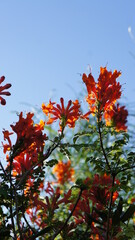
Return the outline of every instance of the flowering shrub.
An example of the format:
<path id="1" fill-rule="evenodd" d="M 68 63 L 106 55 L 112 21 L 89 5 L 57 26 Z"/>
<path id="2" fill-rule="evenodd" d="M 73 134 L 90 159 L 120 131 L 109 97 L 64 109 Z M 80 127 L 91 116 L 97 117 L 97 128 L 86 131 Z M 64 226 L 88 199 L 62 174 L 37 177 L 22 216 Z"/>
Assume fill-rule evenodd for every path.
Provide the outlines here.
<path id="1" fill-rule="evenodd" d="M 42 118 L 38 124 L 33 121 L 34 113 L 27 113 L 25 117 L 21 111 L 18 122 L 10 126 L 12 130 L 3 130 L 3 140 L 2 144 L 5 157 L 4 167 L 0 161 L 0 239 L 13 239 L 22 240 L 33 239 L 66 240 L 71 239 L 111 240 L 134 239 L 135 231 L 134 220 L 135 206 L 135 199 L 133 183 L 134 179 L 135 157 L 134 149 L 130 149 L 127 122 L 128 111 L 116 101 L 120 99 L 122 91 L 120 83 L 116 79 L 122 74 L 116 70 L 113 73 L 105 68 L 101 67 L 99 77 L 97 83 L 91 73 L 89 75 L 83 74 L 82 79 L 86 86 L 87 92 L 86 100 L 88 104 L 88 111 L 84 114 L 78 100 L 73 101 L 69 100 L 66 106 L 62 97 L 60 100 L 60 105 L 50 100 L 48 104 L 43 103 L 41 108 L 43 112 L 44 121 Z M 10 96 L 10 93 L 4 90 L 10 88 L 12 84 L 6 84 L 4 87 L 0 86 L 0 95 Z M 58 119 L 59 125 L 58 129 L 52 135 L 53 122 L 57 122 Z M 0 96 L 1 105 L 5 105 L 6 101 Z M 16 139 L 14 143 L 11 136 L 16 133 Z M 0 77 L 0 84 L 4 81 L 5 77 Z"/>

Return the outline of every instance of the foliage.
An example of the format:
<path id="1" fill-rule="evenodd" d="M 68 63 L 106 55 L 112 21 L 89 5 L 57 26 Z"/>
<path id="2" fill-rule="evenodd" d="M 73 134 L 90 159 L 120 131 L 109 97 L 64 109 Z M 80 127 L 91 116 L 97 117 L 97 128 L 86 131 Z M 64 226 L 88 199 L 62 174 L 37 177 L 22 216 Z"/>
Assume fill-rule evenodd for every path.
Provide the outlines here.
<path id="1" fill-rule="evenodd" d="M 127 128 L 127 120 L 128 112 L 124 106 L 120 106 L 118 102 L 121 96 L 121 86 L 117 79 L 121 73 L 116 70 L 113 73 L 105 68 L 101 67 L 99 77 L 97 83 L 91 73 L 89 75 L 83 74 L 82 79 L 86 86 L 87 92 L 86 100 L 89 108 L 86 113 L 82 113 L 82 108 L 78 100 L 73 101 L 69 100 L 66 108 L 63 97 L 60 100 L 60 104 L 50 101 L 47 105 L 43 102 L 42 109 L 44 116 L 44 120 L 41 119 L 39 123 L 34 123 L 34 113 L 28 113 L 24 116 L 21 111 L 18 122 L 11 126 L 11 131 L 3 129 L 4 141 L 2 144 L 5 157 L 4 169 L 2 162 L 0 164 L 0 238 L 7 240 L 13 239 L 20 240 L 30 239 L 67 240 L 85 239 L 98 240 L 109 240 L 134 239 L 135 233 L 134 218 L 135 208 L 134 175 L 135 161 L 134 147 L 130 147 L 130 139 Z M 9 92 L 3 90 L 10 88 L 12 84 L 6 84 L 4 87 L 0 86 L 0 95 L 10 96 Z M 0 96 L 1 104 L 6 104 L 5 100 Z M 16 138 L 15 143 L 11 138 L 16 133 Z M 1 77 L 0 84 L 4 81 L 5 77 Z"/>

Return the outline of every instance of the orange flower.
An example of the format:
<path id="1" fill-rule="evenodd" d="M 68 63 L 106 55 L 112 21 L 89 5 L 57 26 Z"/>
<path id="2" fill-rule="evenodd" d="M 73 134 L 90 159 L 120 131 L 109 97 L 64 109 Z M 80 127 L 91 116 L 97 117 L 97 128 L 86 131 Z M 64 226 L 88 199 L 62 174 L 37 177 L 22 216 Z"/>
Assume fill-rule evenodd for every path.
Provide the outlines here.
<path id="1" fill-rule="evenodd" d="M 63 185 L 65 182 L 74 181 L 74 177 L 73 176 L 75 172 L 73 168 L 71 166 L 71 161 L 69 160 L 68 159 L 67 163 L 63 163 L 62 161 L 59 161 L 59 163 L 55 165 L 54 169 L 53 167 L 53 173 L 56 174 L 58 182 L 58 183 Z"/>
<path id="2" fill-rule="evenodd" d="M 86 85 L 88 94 L 88 98 L 87 96 L 86 100 L 88 103 L 90 107 L 91 112 L 94 114 L 96 111 L 96 101 L 97 101 L 96 97 L 97 99 L 96 95 L 97 97 L 96 83 L 91 73 L 88 76 L 88 78 L 85 73 L 82 76 L 83 81 Z"/>
<path id="3" fill-rule="evenodd" d="M 95 236 L 93 235 L 90 236 L 90 239 L 93 240 L 101 240 L 100 236 L 98 235 L 100 234 L 95 234 Z"/>
<path id="4" fill-rule="evenodd" d="M 46 220 L 50 215 L 53 216 L 55 212 L 55 210 L 59 208 L 59 204 L 61 204 L 66 202 L 66 204 L 68 200 L 65 198 L 69 198 L 71 196 L 70 191 L 71 193 L 71 189 L 67 194 L 64 194 L 64 198 L 63 199 L 59 199 L 60 197 L 60 188 L 58 187 L 55 189 L 53 189 L 50 183 L 51 182 L 48 182 L 46 188 L 43 190 L 45 190 L 44 194 L 45 194 L 44 200 L 40 198 L 38 194 L 37 193 L 30 195 L 30 202 L 29 207 L 26 211 L 31 221 L 36 225 L 41 227 L 42 228 L 43 228 L 48 225 L 47 224 Z"/>
<path id="5" fill-rule="evenodd" d="M 26 171 L 30 169 L 34 163 L 36 163 L 38 160 L 38 153 L 36 150 L 31 153 L 32 154 L 25 152 L 27 153 L 23 152 L 19 154 L 21 155 L 15 157 L 13 161 L 13 174 L 15 177 L 18 173 L 20 175 L 22 174 Z"/>
<path id="6" fill-rule="evenodd" d="M 92 239 L 99 239 L 104 240 L 105 238 L 105 234 L 107 222 L 107 214 L 106 209 L 108 212 L 108 206 L 110 199 L 111 196 L 112 182 L 113 181 L 111 176 L 106 174 L 100 176 L 96 173 L 92 182 L 90 178 L 86 178 L 83 183 L 87 186 L 86 190 L 83 190 L 82 194 L 73 213 L 73 216 L 76 224 L 79 225 L 77 224 L 87 223 L 91 229 Z M 113 194 L 112 205 L 114 202 L 118 197 L 118 193 L 116 190 Z M 72 210 L 74 206 L 73 198 L 69 207 L 69 210 Z M 117 183 L 118 184 L 119 184 L 119 180 L 115 180 L 115 187 Z M 110 225 L 112 221 L 110 217 Z M 103 219 L 102 216 L 102 212 L 103 214 Z M 103 221 L 100 220 L 102 219 Z"/>
<path id="7" fill-rule="evenodd" d="M 29 194 L 30 190 L 34 185 L 34 179 L 32 179 L 29 175 L 29 179 L 28 177 L 24 191 L 24 194 L 25 196 Z"/>
<path id="8" fill-rule="evenodd" d="M 92 201 L 96 206 L 99 210 L 102 209 L 107 206 L 108 203 L 110 199 L 111 194 L 112 180 L 110 176 L 110 175 L 105 174 L 102 176 L 97 175 L 99 174 L 95 174 L 94 179 L 92 186 L 92 188 L 90 190 L 90 198 Z M 118 193 L 116 190 L 113 195 L 113 203 L 118 197 Z M 117 182 L 119 181 L 115 180 L 115 185 L 119 183 Z"/>
<path id="9" fill-rule="evenodd" d="M 33 237 L 33 231 L 30 229 L 28 229 L 27 232 L 26 231 L 23 235 L 23 240 L 27 240 L 31 238 L 32 235 Z M 19 237 L 17 237 L 17 240 L 21 240 L 21 238 Z M 24 226 L 23 228 L 23 223 L 21 227 L 23 229 L 21 231 L 24 232 L 23 230 Z"/>
<path id="10" fill-rule="evenodd" d="M 8 142 L 8 144 L 3 144 L 2 142 L 3 146 L 3 152 L 5 153 L 11 149 L 12 145 L 11 141 L 9 136 L 13 134 L 13 132 L 9 132 L 8 130 L 4 130 L 2 131 L 4 136 L 4 140 L 7 140 Z"/>
<path id="11" fill-rule="evenodd" d="M 73 213 L 73 215 L 75 218 L 75 220 L 76 224 L 80 224 L 86 222 L 87 224 L 89 223 L 89 219 L 88 219 L 87 215 L 91 213 L 90 205 L 89 200 L 89 199 L 82 196 L 82 197 L 79 201 Z M 74 203 L 71 203 L 70 208 L 70 210 L 72 210 L 74 206 Z"/>
<path id="12" fill-rule="evenodd" d="M 87 75 L 84 73 L 82 77 L 83 81 L 86 85 L 88 94 L 92 94 L 90 93 L 92 92 L 96 94 L 96 83 L 91 73 L 90 73 L 87 78 Z"/>
<path id="13" fill-rule="evenodd" d="M 132 205 L 134 202 L 135 204 L 135 198 L 134 196 L 131 200 Z"/>
<path id="14" fill-rule="evenodd" d="M 3 91 L 10 88 L 11 86 L 11 84 L 7 83 L 9 84 L 7 84 L 4 86 L 0 86 L 0 95 L 3 95 L 10 96 L 11 94 L 11 93 L 7 91 Z M 0 101 L 1 105 L 5 105 L 6 104 L 6 100 L 2 97 L 0 96 Z M 0 85 L 5 79 L 5 78 L 3 75 L 0 79 Z"/>
<path id="15" fill-rule="evenodd" d="M 27 114 L 26 118 L 23 118 L 23 113 L 21 112 L 19 116 L 19 120 L 15 125 L 11 125 L 12 130 L 17 134 L 17 140 L 15 146 L 14 144 L 13 152 L 14 156 L 18 155 L 21 152 L 26 150 L 27 148 L 27 151 L 31 151 L 36 148 L 39 150 L 37 151 L 43 151 L 44 143 L 44 142 L 47 138 L 45 133 L 44 135 L 42 131 L 44 128 L 44 126 L 42 121 L 38 124 L 34 125 L 32 118 L 35 115 L 32 113 L 27 113 Z"/>
<path id="16" fill-rule="evenodd" d="M 111 109 L 114 104 L 115 104 L 116 100 L 120 98 L 121 94 L 121 86 L 119 82 L 116 82 L 116 79 L 122 74 L 116 70 L 112 73 L 111 71 L 107 71 L 106 66 L 105 68 L 101 67 L 100 70 L 100 76 L 99 74 L 98 82 L 96 83 L 91 73 L 90 75 L 89 73 L 88 78 L 84 73 L 82 77 L 83 81 L 86 85 L 88 93 L 86 100 L 88 103 L 90 107 L 91 112 L 94 114 L 96 114 L 97 113 L 100 118 L 101 118 L 104 112 Z"/>
<path id="17" fill-rule="evenodd" d="M 111 108 L 111 106 L 115 104 L 116 100 L 118 100 L 121 96 L 121 86 L 119 82 L 116 82 L 116 79 L 122 74 L 116 70 L 114 70 L 113 74 L 110 70 L 110 73 L 106 68 L 102 68 L 101 66 L 100 70 L 100 74 L 98 80 L 97 87 L 98 99 L 100 106 L 100 111 L 104 110 L 104 112 L 109 109 Z"/>
<path id="18" fill-rule="evenodd" d="M 127 125 L 126 127 L 128 112 L 125 108 L 125 106 L 120 107 L 118 103 L 116 107 L 115 104 L 111 110 L 106 112 L 104 116 L 105 117 L 106 125 L 111 126 L 111 125 L 115 127 L 116 129 L 116 131 L 126 131 L 127 129 Z"/>
<path id="19" fill-rule="evenodd" d="M 60 119 L 60 130 L 65 129 L 63 128 L 67 125 L 71 128 L 73 128 L 75 125 L 75 123 L 78 119 L 80 115 L 80 110 L 79 112 L 80 105 L 78 101 L 79 100 L 77 100 L 73 102 L 70 100 L 69 99 L 68 104 L 66 108 L 64 106 L 64 99 L 62 98 L 60 98 L 61 106 L 60 105 L 50 101 L 48 105 L 46 106 L 43 102 L 42 107 L 42 109 L 46 116 L 47 115 L 49 118 L 47 124 L 51 124 L 52 123 L 58 119 Z M 56 108 L 54 105 L 56 104 Z M 72 105 L 74 106 L 71 106 Z"/>

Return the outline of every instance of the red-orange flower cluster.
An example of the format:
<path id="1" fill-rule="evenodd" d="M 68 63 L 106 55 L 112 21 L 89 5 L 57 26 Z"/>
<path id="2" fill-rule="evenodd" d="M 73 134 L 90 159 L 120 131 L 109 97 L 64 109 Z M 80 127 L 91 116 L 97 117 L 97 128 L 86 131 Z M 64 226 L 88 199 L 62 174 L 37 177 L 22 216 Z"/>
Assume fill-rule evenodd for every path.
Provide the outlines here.
<path id="1" fill-rule="evenodd" d="M 110 199 L 111 193 L 112 184 L 112 180 L 110 176 L 110 175 L 105 174 L 102 176 L 97 175 L 99 174 L 95 174 L 93 183 L 92 184 L 92 188 L 90 190 L 90 198 L 92 201 L 94 206 L 95 204 L 98 209 L 103 209 L 108 203 Z M 113 202 L 118 198 L 118 194 L 117 191 L 113 193 Z M 115 184 L 115 185 L 119 183 L 118 182 L 116 179 Z"/>
<path id="2" fill-rule="evenodd" d="M 113 107 L 108 113 L 106 110 L 104 117 L 105 115 L 106 125 L 110 126 L 111 125 L 115 126 L 116 130 L 119 131 L 126 131 L 127 129 L 127 125 L 126 127 L 128 112 L 125 108 L 125 106 L 120 107 L 118 103 L 117 106 L 115 104 Z"/>
<path id="3" fill-rule="evenodd" d="M 6 153 L 7 151 L 11 151 L 11 155 L 13 158 L 13 163 L 12 167 L 13 173 L 14 176 L 18 175 L 22 175 L 25 171 L 30 170 L 34 163 L 37 163 L 39 158 L 39 154 L 43 152 L 43 150 L 45 143 L 46 138 L 47 140 L 46 134 L 43 133 L 44 126 L 44 122 L 42 121 L 41 120 L 39 124 L 34 124 L 33 120 L 32 118 L 34 114 L 32 113 L 28 113 L 25 119 L 23 116 L 22 111 L 19 116 L 19 120 L 15 125 L 11 125 L 13 132 L 10 132 L 6 130 L 3 130 L 4 138 L 4 140 L 8 140 L 6 144 L 1 143 L 3 144 L 3 152 Z M 15 144 L 13 146 L 10 137 L 14 132 L 17 134 L 17 139 Z M 9 156 L 8 155 L 7 158 L 9 164 L 10 160 Z"/>
<path id="4" fill-rule="evenodd" d="M 58 183 L 63 185 L 63 184 L 67 182 L 74 181 L 74 175 L 75 171 L 74 170 L 71 166 L 71 161 L 69 160 L 65 163 L 61 161 L 59 161 L 59 163 L 55 165 L 55 167 L 53 169 L 53 173 L 56 174 Z"/>
<path id="5" fill-rule="evenodd" d="M 113 181 L 111 176 L 106 174 L 102 175 L 95 174 L 94 176 L 94 180 L 92 181 L 88 178 L 85 179 L 84 183 L 87 187 L 87 189 L 83 191 L 81 197 L 78 202 L 73 214 L 75 221 L 76 224 L 80 224 L 85 223 L 89 224 L 93 238 L 91 239 L 99 239 L 103 240 L 105 236 L 105 232 L 107 221 L 107 215 L 106 210 L 108 209 L 108 205 L 110 201 L 111 195 L 112 181 Z M 118 197 L 118 193 L 116 190 L 113 194 L 112 205 Z M 72 210 L 74 206 L 73 201 L 70 205 L 70 210 Z M 119 184 L 118 180 L 115 180 L 115 187 L 118 183 Z M 100 228 L 101 222 L 102 222 L 102 228 Z M 110 223 L 111 225 L 111 221 L 110 219 Z M 102 218 L 103 222 L 101 221 Z"/>
<path id="6" fill-rule="evenodd" d="M 71 128 L 73 128 L 75 126 L 75 122 L 77 121 L 80 116 L 80 105 L 77 99 L 73 103 L 70 99 L 68 102 L 68 104 L 66 108 L 64 105 L 64 99 L 62 98 L 60 98 L 61 106 L 60 105 L 50 101 L 48 105 L 46 106 L 43 102 L 42 107 L 42 109 L 46 116 L 47 115 L 49 117 L 49 121 L 48 119 L 47 124 L 51 124 L 52 123 L 58 119 L 60 120 L 60 130 L 65 129 L 63 128 L 67 125 Z M 56 104 L 56 106 L 54 105 Z"/>
<path id="7" fill-rule="evenodd" d="M 9 96 L 11 95 L 11 93 L 7 91 L 3 91 L 9 89 L 11 86 L 11 84 L 7 83 L 9 84 L 3 85 L 5 86 L 0 86 L 0 101 L 1 105 L 5 105 L 6 104 L 6 100 L 2 97 L 2 95 Z M 0 79 L 0 85 L 5 79 L 5 78 L 3 75 Z"/>
<path id="8" fill-rule="evenodd" d="M 7 130 L 3 130 L 4 140 L 6 141 L 7 139 L 8 143 L 4 144 L 2 142 L 3 146 L 3 149 L 4 155 L 8 150 L 9 152 L 12 146 L 11 139 L 10 140 L 10 135 L 14 134 L 12 133 L 14 132 L 10 132 Z"/>
<path id="9" fill-rule="evenodd" d="M 15 175 L 19 174 L 19 175 L 23 173 L 31 168 L 32 164 L 38 161 L 38 156 L 40 152 L 43 152 L 43 150 L 45 143 L 46 138 L 47 140 L 46 134 L 43 133 L 44 125 L 43 121 L 40 121 L 40 123 L 34 125 L 32 118 L 34 114 L 32 113 L 28 113 L 26 117 L 27 118 L 24 118 L 22 112 L 21 112 L 19 116 L 19 120 L 15 125 L 11 125 L 13 132 L 10 132 L 6 130 L 3 131 L 4 136 L 4 140 L 8 140 L 6 141 L 9 143 L 3 144 L 3 150 L 5 154 L 7 151 L 11 151 L 11 152 L 13 159 L 13 174 Z M 17 135 L 17 139 L 15 144 L 13 146 L 11 141 L 10 136 L 14 131 Z M 7 157 L 8 162 L 9 161 L 9 157 Z"/>
<path id="10" fill-rule="evenodd" d="M 59 208 L 59 205 L 64 203 L 65 204 L 71 202 L 69 199 L 70 199 L 71 195 L 71 189 L 66 193 L 65 193 L 63 198 L 60 198 L 60 188 L 58 187 L 55 189 L 54 190 L 50 183 L 51 182 L 48 182 L 46 187 L 44 190 L 45 195 L 44 200 L 39 198 L 38 194 L 33 195 L 31 196 L 31 200 L 28 208 L 26 211 L 31 221 L 32 222 L 38 226 L 43 228 L 46 226 L 47 226 L 46 220 L 48 217 L 52 219 L 55 212 L 55 210 Z"/>
<path id="11" fill-rule="evenodd" d="M 20 155 L 16 156 L 13 161 L 13 174 L 14 176 L 18 174 L 21 175 L 23 175 L 26 171 L 30 169 L 33 164 L 37 162 L 38 157 L 38 153 L 35 149 L 35 152 L 33 149 L 33 152 L 29 153 L 25 152 L 25 151 L 20 153 Z"/>
<path id="12" fill-rule="evenodd" d="M 87 78 L 86 74 L 83 74 L 82 78 L 84 82 L 86 85 L 88 93 L 87 102 L 89 103 L 91 111 L 95 114 L 98 110 L 101 114 L 102 110 L 104 113 L 107 109 L 108 111 L 116 101 L 116 100 L 120 98 L 121 94 L 121 86 L 119 82 L 117 84 L 116 79 L 122 74 L 116 70 L 115 70 L 113 74 L 111 71 L 107 71 L 106 67 L 104 68 L 101 67 L 100 70 L 100 74 L 98 80 L 98 82 L 96 83 L 92 75 L 93 74 L 89 74 Z"/>
<path id="13" fill-rule="evenodd" d="M 91 73 L 90 73 L 87 78 L 86 74 L 83 74 L 82 78 L 84 83 L 86 84 L 88 95 L 86 99 L 88 103 L 90 108 L 90 112 L 89 111 L 88 114 L 85 114 L 85 117 L 88 117 L 89 114 L 90 113 L 95 114 L 96 114 L 97 118 L 101 119 L 103 115 L 108 124 L 108 119 L 112 120 L 111 117 L 113 118 L 113 123 L 114 123 L 117 130 L 126 130 L 127 112 L 124 108 L 126 107 L 124 107 L 117 109 L 117 118 L 116 115 L 111 113 L 116 111 L 115 103 L 121 96 L 121 87 L 120 83 L 115 80 L 122 74 L 116 70 L 112 73 L 111 71 L 107 71 L 106 66 L 105 68 L 101 67 L 100 70 L 100 74 L 98 80 L 98 82 L 96 83 Z M 122 121 L 121 125 L 117 124 L 115 120 L 119 121 L 119 118 L 121 118 L 122 116 Z M 118 116 L 119 113 L 119 117 Z"/>
<path id="14" fill-rule="evenodd" d="M 36 124 L 34 125 L 33 119 L 32 119 L 34 115 L 33 113 L 27 113 L 26 118 L 23 117 L 23 113 L 21 112 L 19 116 L 19 120 L 15 125 L 11 125 L 12 130 L 17 134 L 17 138 L 16 143 L 13 148 L 14 155 L 18 155 L 18 151 L 19 153 L 27 149 L 27 152 L 32 151 L 32 150 L 37 148 L 39 152 L 41 151 L 42 153 L 44 145 L 44 141 L 47 139 L 46 134 L 43 134 L 42 130 L 44 129 L 44 125 L 42 120 L 39 124 Z"/>

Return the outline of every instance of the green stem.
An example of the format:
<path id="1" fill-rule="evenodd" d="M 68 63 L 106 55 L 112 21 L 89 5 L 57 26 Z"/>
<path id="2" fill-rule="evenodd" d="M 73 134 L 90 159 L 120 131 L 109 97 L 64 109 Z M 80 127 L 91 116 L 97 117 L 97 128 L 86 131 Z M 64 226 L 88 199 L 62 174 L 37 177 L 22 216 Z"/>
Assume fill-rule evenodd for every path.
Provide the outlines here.
<path id="1" fill-rule="evenodd" d="M 100 139 L 100 143 L 103 154 L 106 162 L 106 164 L 111 174 L 111 169 L 107 156 L 104 148 L 102 139 L 102 135 L 100 127 L 100 122 L 98 118 L 98 130 Z"/>

